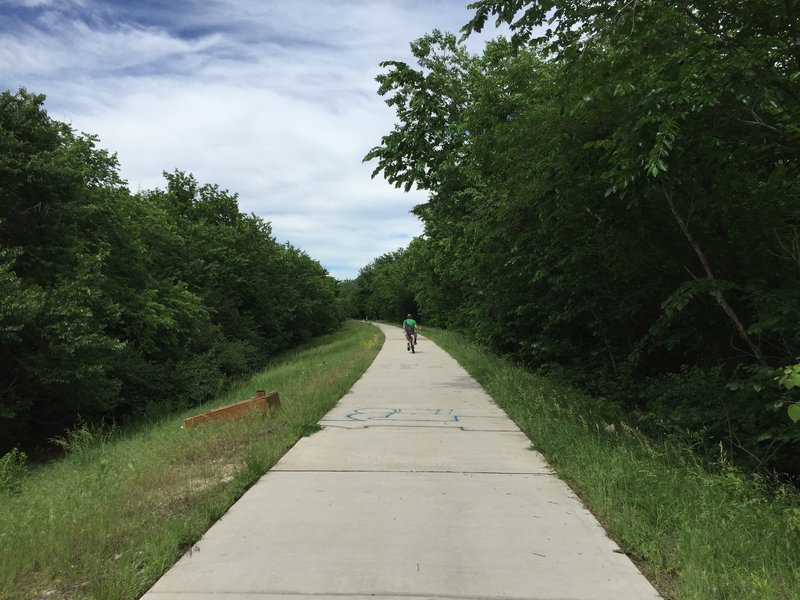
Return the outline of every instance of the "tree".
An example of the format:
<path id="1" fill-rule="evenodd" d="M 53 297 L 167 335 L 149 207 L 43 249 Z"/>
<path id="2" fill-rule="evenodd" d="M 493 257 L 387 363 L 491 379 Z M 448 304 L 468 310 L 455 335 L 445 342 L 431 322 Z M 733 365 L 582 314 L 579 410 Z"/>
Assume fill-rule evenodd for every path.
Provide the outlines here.
<path id="1" fill-rule="evenodd" d="M 122 344 L 105 330 L 104 320 L 115 316 L 119 308 L 97 290 L 104 284 L 103 267 L 110 253 L 104 217 L 115 212 L 125 191 L 118 175 L 116 157 L 96 147 L 94 137 L 74 134 L 68 126 L 52 121 L 42 108 L 44 97 L 22 91 L 0 93 L 0 251 L 3 258 L 3 280 L 9 294 L 4 301 L 3 330 L 8 333 L 0 353 L 0 400 L 3 437 L 24 434 L 34 423 L 47 433 L 63 423 L 66 415 L 94 411 L 98 406 L 107 411 L 114 406 L 119 386 L 112 376 L 113 357 L 122 349 Z"/>
<path id="2" fill-rule="evenodd" d="M 779 228 L 791 215 L 796 184 L 799 131 L 792 124 L 800 114 L 800 88 L 793 74 L 797 65 L 796 18 L 789 2 L 783 7 L 760 1 L 755 11 L 737 2 L 589 2 L 576 7 L 566 2 L 475 2 L 476 16 L 466 27 L 466 31 L 480 30 L 491 12 L 512 26 L 518 41 L 526 41 L 552 10 L 557 26 L 537 39 L 572 72 L 573 110 L 582 113 L 600 110 L 614 98 L 621 98 L 626 117 L 608 136 L 588 142 L 603 150 L 609 194 L 625 194 L 634 202 L 664 200 L 674 220 L 695 255 L 700 272 L 676 291 L 680 303 L 703 292 L 711 294 L 752 356 L 763 365 L 775 362 L 762 348 L 763 342 L 772 346 L 786 342 L 763 338 L 766 332 L 755 315 L 746 321 L 725 293 L 738 288 L 745 305 L 772 295 L 759 286 L 757 292 L 717 274 L 725 265 L 714 266 L 706 235 L 747 231 L 747 224 L 733 219 L 750 220 L 755 205 L 765 212 L 761 218 L 772 223 L 758 234 Z M 774 247 L 766 238 L 755 243 Z M 695 225 L 690 226 L 686 217 L 690 212 Z M 732 210 L 731 201 L 742 202 Z"/>
<path id="3" fill-rule="evenodd" d="M 414 273 L 410 270 L 407 251 L 396 251 L 398 252 L 384 254 L 362 269 L 354 282 L 354 296 L 356 313 L 374 319 L 380 319 L 398 323 L 408 312 L 417 313 L 418 309 L 415 298 L 416 283 Z"/>
<path id="4" fill-rule="evenodd" d="M 389 62 L 379 90 L 396 109 L 399 123 L 368 156 L 391 183 L 430 190 L 429 202 L 414 209 L 425 223 L 425 236 L 405 252 L 424 284 L 415 295 L 422 309 L 536 368 L 555 363 L 571 368 L 577 381 L 644 415 L 641 423 L 663 433 L 689 426 L 705 431 L 710 445 L 724 438 L 760 463 L 791 469 L 792 444 L 797 442 L 785 419 L 768 408 L 785 397 L 774 384 L 774 368 L 797 362 L 800 288 L 796 282 L 797 166 L 797 86 L 790 20 L 777 18 L 770 3 L 758 3 L 753 17 L 741 3 L 617 2 L 485 2 L 473 3 L 477 13 L 465 31 L 478 30 L 492 13 L 512 26 L 513 38 L 489 43 L 481 56 L 471 57 L 452 39 L 436 32 L 413 45 L 419 68 Z M 413 109 L 429 101 L 458 110 L 434 111 L 435 119 Z M 433 72 L 452 79 L 444 84 Z"/>

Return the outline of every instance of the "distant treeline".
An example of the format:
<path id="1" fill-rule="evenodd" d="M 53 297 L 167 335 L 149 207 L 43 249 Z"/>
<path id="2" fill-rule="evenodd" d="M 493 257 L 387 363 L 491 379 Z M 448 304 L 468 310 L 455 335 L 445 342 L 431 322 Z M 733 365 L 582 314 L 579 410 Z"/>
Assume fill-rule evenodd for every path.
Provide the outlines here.
<path id="1" fill-rule="evenodd" d="M 366 157 L 377 162 L 376 172 L 398 187 L 428 189 L 430 201 L 414 209 L 425 225 L 424 235 L 404 249 L 375 260 L 347 287 L 353 314 L 400 320 L 405 310 L 417 310 L 422 322 L 458 328 L 529 366 L 565 374 L 603 398 L 631 424 L 659 435 L 677 435 L 711 454 L 733 456 L 750 466 L 800 474 L 800 434 L 797 367 L 787 380 L 784 373 L 800 362 L 800 13 L 790 10 L 789 3 L 721 1 L 707 2 L 640 1 L 536 2 L 482 0 L 471 5 L 476 15 L 465 32 L 478 31 L 489 17 L 510 24 L 513 38 L 493 40 L 479 56 L 469 54 L 455 36 L 435 32 L 411 44 L 417 64 L 385 62 L 379 92 L 397 112 L 397 124 Z"/>
<path id="2" fill-rule="evenodd" d="M 181 172 L 165 173 L 167 188 L 131 194 L 119 173 L 116 157 L 97 147 L 95 136 L 75 133 L 69 125 L 51 119 L 43 108 L 44 97 L 22 90 L 0 94 L 0 454 L 17 444 L 38 445 L 81 420 L 120 419 L 206 401 L 229 381 L 254 370 L 276 352 L 337 327 L 342 313 L 336 281 L 316 262 L 299 249 L 275 242 L 269 224 L 256 216 L 239 213 L 237 197 L 214 185 L 201 185 L 190 175 Z"/>

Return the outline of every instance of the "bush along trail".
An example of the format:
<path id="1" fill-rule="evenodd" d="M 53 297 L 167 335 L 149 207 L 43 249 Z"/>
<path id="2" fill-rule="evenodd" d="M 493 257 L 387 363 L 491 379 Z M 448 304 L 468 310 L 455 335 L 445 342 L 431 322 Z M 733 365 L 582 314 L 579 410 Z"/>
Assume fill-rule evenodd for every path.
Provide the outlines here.
<path id="1" fill-rule="evenodd" d="M 373 326 L 348 322 L 341 331 L 315 340 L 270 362 L 260 374 L 238 385 L 212 403 L 172 417 L 142 422 L 117 430 L 83 423 L 58 440 L 67 451 L 67 457 L 43 466 L 26 468 L 18 453 L 9 453 L 0 464 L 0 600 L 61 599 L 125 600 L 138 598 L 183 552 L 190 551 L 203 532 L 298 439 L 317 430 L 317 421 L 345 394 L 373 360 L 383 343 L 383 335 Z M 241 421 L 183 429 L 183 419 L 204 410 L 252 397 L 256 389 L 279 390 L 282 407 L 264 419 L 256 413 Z"/>

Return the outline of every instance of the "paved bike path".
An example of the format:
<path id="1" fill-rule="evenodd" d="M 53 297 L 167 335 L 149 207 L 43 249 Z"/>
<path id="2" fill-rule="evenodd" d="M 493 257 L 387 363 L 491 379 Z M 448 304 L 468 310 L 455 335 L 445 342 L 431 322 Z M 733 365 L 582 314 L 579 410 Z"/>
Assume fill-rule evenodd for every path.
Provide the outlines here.
<path id="1" fill-rule="evenodd" d="M 321 422 L 324 430 L 302 440 L 256 483 L 145 596 L 143 600 L 283 600 L 361 598 L 406 599 L 655 600 L 658 594 L 560 479 L 554 476 L 539 453 L 529 450 L 530 441 L 467 373 L 450 356 L 422 336 L 415 355 L 406 351 L 402 329 L 382 326 L 387 341 L 368 371 Z"/>

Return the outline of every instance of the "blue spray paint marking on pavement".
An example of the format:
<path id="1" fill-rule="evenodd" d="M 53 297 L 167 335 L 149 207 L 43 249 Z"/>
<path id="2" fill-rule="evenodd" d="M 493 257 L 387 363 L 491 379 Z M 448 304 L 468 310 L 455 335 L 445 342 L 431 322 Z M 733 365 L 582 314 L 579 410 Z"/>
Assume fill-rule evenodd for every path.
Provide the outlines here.
<path id="1" fill-rule="evenodd" d="M 361 409 L 355 409 L 346 415 L 347 419 L 353 421 L 385 421 L 458 423 L 460 419 L 453 409 L 448 409 L 444 412 L 443 409 L 411 409 L 389 408 L 365 408 Z"/>

